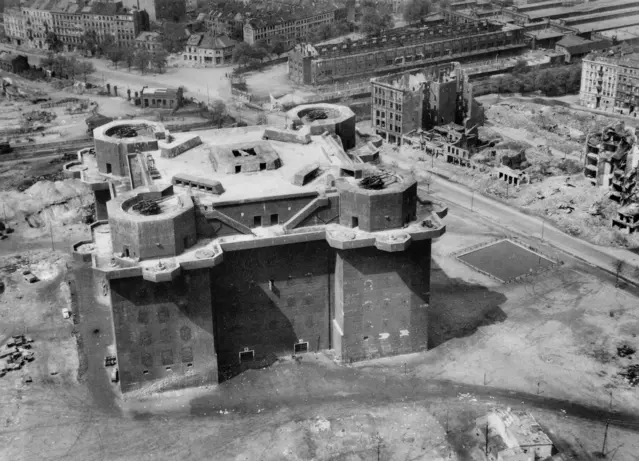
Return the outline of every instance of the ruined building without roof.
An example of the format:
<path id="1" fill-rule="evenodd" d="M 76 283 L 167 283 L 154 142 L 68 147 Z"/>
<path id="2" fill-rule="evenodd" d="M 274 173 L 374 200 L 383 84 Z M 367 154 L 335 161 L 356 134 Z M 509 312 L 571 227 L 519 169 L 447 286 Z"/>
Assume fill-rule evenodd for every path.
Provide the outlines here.
<path id="1" fill-rule="evenodd" d="M 336 44 L 314 45 L 306 43 L 298 44 L 289 54 L 288 66 L 290 79 L 299 84 L 322 85 L 344 80 L 352 81 L 448 62 L 487 59 L 518 53 L 526 47 L 524 40 L 524 31 L 521 27 L 508 24 L 501 24 L 486 20 L 462 18 L 453 12 L 445 12 L 445 18 L 435 18 L 428 21 L 426 26 L 419 29 L 405 28 L 388 31 L 379 36 L 371 36 L 358 40 Z"/>
<path id="2" fill-rule="evenodd" d="M 639 189 L 637 185 L 637 176 L 639 164 L 639 147 L 637 140 L 636 130 L 625 126 L 624 122 L 620 122 L 606 127 L 599 133 L 592 133 L 587 136 L 586 143 L 586 153 L 584 163 L 584 174 L 593 184 L 610 190 L 609 198 L 623 206 L 618 209 L 618 216 L 612 220 L 612 225 L 633 232 L 639 227 L 639 211 L 636 206 L 639 201 Z"/>
<path id="3" fill-rule="evenodd" d="M 472 85 L 459 63 L 447 63 L 415 71 L 371 80 L 371 118 L 376 133 L 389 142 L 401 144 L 403 136 L 419 130 L 427 131 L 437 127 L 445 131 L 445 141 L 453 146 L 466 148 L 475 145 L 478 139 L 478 127 L 484 124 L 484 109 L 473 97 Z"/>
<path id="4" fill-rule="evenodd" d="M 296 128 L 251 127 L 169 134 L 161 124 L 145 121 L 115 121 L 95 129 L 95 154 L 80 152 L 81 160 L 64 165 L 69 174 L 81 177 L 94 191 L 99 222 L 93 225 L 93 240 L 74 244 L 74 256 L 92 265 L 102 300 L 111 306 L 122 391 L 131 391 L 151 382 L 171 380 L 182 386 L 217 382 L 247 367 L 268 365 L 280 357 L 306 352 L 330 349 L 343 360 L 350 361 L 426 350 L 428 345 L 428 319 L 431 241 L 446 232 L 438 214 L 417 215 L 417 184 L 413 178 L 382 171 L 363 162 L 357 153 L 362 141 L 355 131 L 353 112 L 344 106 L 318 105 L 293 109 Z"/>

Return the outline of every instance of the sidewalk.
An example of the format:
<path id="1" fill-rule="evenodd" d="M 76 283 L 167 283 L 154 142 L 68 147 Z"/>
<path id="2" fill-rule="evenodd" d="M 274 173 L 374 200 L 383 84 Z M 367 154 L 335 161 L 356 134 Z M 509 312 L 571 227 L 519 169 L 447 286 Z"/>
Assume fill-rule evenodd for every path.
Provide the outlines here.
<path id="1" fill-rule="evenodd" d="M 594 266 L 599 267 L 613 274 L 619 273 L 620 278 L 635 284 L 639 279 L 639 256 L 628 250 L 599 246 L 566 234 L 541 218 L 523 213 L 516 209 L 471 190 L 463 186 L 449 181 L 437 172 L 433 172 L 430 194 L 441 200 L 451 202 L 475 212 L 516 232 L 532 237 L 538 238 Z"/>

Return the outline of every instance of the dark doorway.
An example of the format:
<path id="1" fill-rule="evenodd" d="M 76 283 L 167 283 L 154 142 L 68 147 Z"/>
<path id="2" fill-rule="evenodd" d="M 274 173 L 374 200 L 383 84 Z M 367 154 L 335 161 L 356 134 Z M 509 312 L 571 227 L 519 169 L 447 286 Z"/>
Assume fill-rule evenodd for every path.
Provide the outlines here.
<path id="1" fill-rule="evenodd" d="M 279 223 L 279 218 L 278 214 L 271 214 L 270 219 L 271 226 L 272 225 L 278 225 Z"/>
<path id="2" fill-rule="evenodd" d="M 106 172 L 107 174 L 111 174 L 112 172 L 112 165 L 110 163 L 106 163 Z"/>
<path id="3" fill-rule="evenodd" d="M 253 226 L 256 227 L 261 227 L 262 225 L 262 217 L 260 216 L 255 216 L 254 219 Z"/>
<path id="4" fill-rule="evenodd" d="M 351 227 L 354 228 L 358 227 L 359 225 L 358 217 L 353 216 L 352 219 Z"/>
<path id="5" fill-rule="evenodd" d="M 249 362 L 253 362 L 255 357 L 254 350 L 249 350 L 241 352 L 240 351 L 239 356 L 240 364 Z"/>
<path id="6" fill-rule="evenodd" d="M 303 342 L 305 343 L 298 343 L 294 345 L 294 353 L 297 354 L 304 353 L 308 352 L 308 342 Z"/>

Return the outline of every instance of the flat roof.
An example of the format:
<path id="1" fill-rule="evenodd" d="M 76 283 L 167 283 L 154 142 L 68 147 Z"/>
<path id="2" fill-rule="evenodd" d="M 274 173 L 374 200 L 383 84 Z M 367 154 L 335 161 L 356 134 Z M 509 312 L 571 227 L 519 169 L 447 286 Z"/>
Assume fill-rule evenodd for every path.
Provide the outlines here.
<path id="1" fill-rule="evenodd" d="M 341 160 L 332 158 L 329 154 L 332 148 L 323 136 L 311 136 L 311 143 L 305 145 L 262 139 L 265 127 L 253 126 L 237 128 L 197 131 L 202 143 L 173 158 L 161 157 L 160 151 L 145 152 L 145 156 L 151 155 L 155 161 L 155 166 L 163 178 L 155 181 L 156 184 L 169 183 L 175 175 L 186 175 L 220 182 L 226 191 L 220 195 L 196 191 L 203 203 L 213 203 L 223 201 L 246 200 L 325 189 L 325 178 L 333 168 L 341 165 Z M 270 170 L 231 174 L 216 170 L 209 156 L 217 149 L 237 144 L 250 145 L 251 141 L 257 144 L 268 143 L 281 159 L 281 167 Z M 306 166 L 313 163 L 320 165 L 320 175 L 308 184 L 303 186 L 297 186 L 292 183 L 293 175 Z M 192 137 L 194 133 L 176 133 L 171 135 L 178 141 Z"/>
<path id="2" fill-rule="evenodd" d="M 603 31 L 622 27 L 626 26 L 630 26 L 639 25 L 639 15 L 634 16 L 624 17 L 601 21 L 593 20 L 592 22 L 571 26 L 577 29 L 581 32 L 598 31 Z"/>

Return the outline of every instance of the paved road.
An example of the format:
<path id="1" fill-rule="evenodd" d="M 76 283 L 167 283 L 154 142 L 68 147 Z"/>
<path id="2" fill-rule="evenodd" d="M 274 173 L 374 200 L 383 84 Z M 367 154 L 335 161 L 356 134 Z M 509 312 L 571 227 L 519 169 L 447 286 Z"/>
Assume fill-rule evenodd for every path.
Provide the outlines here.
<path id="1" fill-rule="evenodd" d="M 622 276 L 630 280 L 639 280 L 639 256 L 629 251 L 598 246 L 564 233 L 540 218 L 528 215 L 497 201 L 470 190 L 464 186 L 453 183 L 443 178 L 433 175 L 431 179 L 430 194 L 442 200 L 457 204 L 480 214 L 504 227 L 531 237 L 537 237 L 556 247 L 593 265 L 616 274 L 618 261 L 624 261 L 625 266 L 622 271 Z M 428 188 L 420 187 L 422 191 L 426 192 Z"/>

